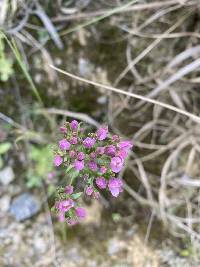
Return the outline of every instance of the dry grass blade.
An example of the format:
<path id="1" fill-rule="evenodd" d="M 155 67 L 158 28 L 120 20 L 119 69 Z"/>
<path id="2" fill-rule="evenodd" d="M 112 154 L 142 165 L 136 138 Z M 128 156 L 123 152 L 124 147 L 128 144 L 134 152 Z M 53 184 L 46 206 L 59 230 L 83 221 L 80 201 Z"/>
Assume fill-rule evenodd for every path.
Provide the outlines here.
<path id="1" fill-rule="evenodd" d="M 166 67 L 165 71 L 167 71 L 169 69 L 178 65 L 183 61 L 190 57 L 195 56 L 200 53 L 200 45 L 197 45 L 197 46 L 189 48 L 179 54 L 173 58 L 173 59 Z"/>
<path id="2" fill-rule="evenodd" d="M 150 184 L 149 185 L 149 180 L 145 171 L 144 167 L 142 163 L 139 159 L 136 159 L 136 163 L 137 163 L 140 176 L 143 184 L 146 190 L 148 199 L 152 202 L 154 201 L 153 198 L 153 196 Z"/>
<path id="3" fill-rule="evenodd" d="M 166 194 L 166 189 L 167 183 L 166 181 L 168 172 L 173 162 L 178 156 L 183 149 L 191 143 L 191 141 L 190 139 L 186 139 L 186 141 L 185 141 L 178 146 L 170 155 L 167 159 L 162 169 L 161 177 L 160 182 L 161 184 L 159 192 L 159 200 L 161 217 L 165 222 L 166 215 L 165 214 Z"/>
<path id="4" fill-rule="evenodd" d="M 95 17 L 95 18 L 88 21 L 84 23 L 78 25 L 71 29 L 65 31 L 65 29 L 60 35 L 62 36 L 79 30 L 85 27 L 96 23 L 117 13 L 120 11 L 122 11 L 127 8 L 128 8 L 133 4 L 134 4 L 139 0 L 133 0 L 125 4 L 115 8 L 106 12 L 102 15 Z"/>
<path id="5" fill-rule="evenodd" d="M 200 67 L 200 58 L 197 59 L 191 63 L 182 68 L 169 78 L 163 82 L 153 90 L 152 91 L 152 92 L 147 95 L 147 97 L 152 98 L 158 95 L 162 90 L 162 93 L 164 89 L 169 89 L 168 86 L 179 80 L 186 75 L 190 73 Z"/>
<path id="6" fill-rule="evenodd" d="M 50 108 L 48 109 L 40 109 L 36 110 L 36 113 L 42 113 L 46 114 L 46 113 L 50 114 L 61 115 L 68 117 L 75 118 L 79 120 L 83 121 L 96 127 L 100 127 L 100 124 L 92 118 L 86 114 L 82 113 L 74 112 L 66 110 L 63 110 L 54 108 Z"/>
<path id="7" fill-rule="evenodd" d="M 154 104 L 179 113 L 188 117 L 192 120 L 200 124 L 200 117 L 191 113 L 180 109 L 168 104 L 152 99 L 143 96 L 138 94 L 136 94 L 129 92 L 124 91 L 120 89 L 105 85 L 95 82 L 85 79 L 70 73 L 56 67 L 52 65 L 49 66 L 51 67 L 59 72 L 64 74 L 72 78 L 83 82 L 89 84 L 105 89 L 111 91 L 121 94 L 129 96 L 140 100 Z"/>
<path id="8" fill-rule="evenodd" d="M 160 8 L 162 8 L 175 5 L 180 5 L 184 6 L 193 5 L 198 5 L 199 2 L 194 0 L 195 1 L 188 1 L 174 0 L 171 0 L 167 1 L 159 1 L 151 3 L 137 4 L 133 6 L 122 9 L 124 10 L 119 10 L 115 13 L 117 14 L 127 12 L 139 11 L 146 10 L 152 10 Z M 53 19 L 53 21 L 59 22 L 60 21 L 67 21 L 81 19 L 87 19 L 93 17 L 102 15 L 110 11 L 105 9 L 99 11 L 87 13 L 81 14 L 83 13 L 70 15 L 64 16 L 59 16 Z"/>
<path id="9" fill-rule="evenodd" d="M 37 10 L 35 12 L 39 18 L 40 18 L 43 23 L 45 27 L 49 33 L 51 37 L 59 49 L 62 49 L 63 48 L 63 44 L 54 26 L 49 18 L 40 5 L 38 4 L 37 6 Z"/>
<path id="10" fill-rule="evenodd" d="M 136 57 L 126 68 L 122 71 L 116 80 L 114 84 L 116 86 L 123 78 L 128 72 L 131 68 L 132 68 L 138 63 L 153 49 L 163 40 L 163 38 L 173 31 L 179 26 L 183 23 L 183 21 L 192 13 L 188 13 L 182 17 L 178 21 L 162 34 L 161 35 L 159 38 L 154 41 L 149 45 L 137 56 Z"/>

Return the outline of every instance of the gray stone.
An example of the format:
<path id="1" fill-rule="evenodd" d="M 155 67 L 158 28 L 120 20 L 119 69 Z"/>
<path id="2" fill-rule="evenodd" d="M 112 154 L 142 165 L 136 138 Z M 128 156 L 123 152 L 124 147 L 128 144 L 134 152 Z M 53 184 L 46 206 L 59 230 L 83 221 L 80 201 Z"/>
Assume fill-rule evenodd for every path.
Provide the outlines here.
<path id="1" fill-rule="evenodd" d="M 107 251 L 110 256 L 118 253 L 121 249 L 120 243 L 118 239 L 114 238 L 113 238 L 111 239 L 110 239 L 108 243 L 108 247 Z"/>
<path id="2" fill-rule="evenodd" d="M 3 195 L 0 199 L 0 211 L 3 212 L 7 212 L 9 210 L 10 204 L 10 196 L 6 195 L 4 197 Z"/>
<path id="3" fill-rule="evenodd" d="M 82 255 L 79 253 L 79 249 L 75 247 L 72 247 L 71 250 L 70 248 L 66 254 L 66 258 L 70 261 L 74 263 L 78 264 L 82 263 L 83 259 Z"/>
<path id="4" fill-rule="evenodd" d="M 13 181 L 15 177 L 13 170 L 10 166 L 8 166 L 6 167 L 0 171 L 0 183 L 4 184 L 2 185 L 7 185 Z"/>
<path id="5" fill-rule="evenodd" d="M 79 58 L 78 65 L 80 75 L 84 77 L 88 77 L 91 74 L 92 70 L 92 66 L 89 61 L 83 58 Z"/>
<path id="6" fill-rule="evenodd" d="M 37 213 L 39 211 L 40 207 L 39 203 L 32 195 L 28 193 L 24 193 L 16 198 L 12 203 L 10 209 L 10 213 L 15 217 L 17 221 L 22 221 L 31 217 Z"/>
<path id="7" fill-rule="evenodd" d="M 106 95 L 103 95 L 97 98 L 97 102 L 102 105 L 106 104 L 107 100 L 108 99 Z"/>

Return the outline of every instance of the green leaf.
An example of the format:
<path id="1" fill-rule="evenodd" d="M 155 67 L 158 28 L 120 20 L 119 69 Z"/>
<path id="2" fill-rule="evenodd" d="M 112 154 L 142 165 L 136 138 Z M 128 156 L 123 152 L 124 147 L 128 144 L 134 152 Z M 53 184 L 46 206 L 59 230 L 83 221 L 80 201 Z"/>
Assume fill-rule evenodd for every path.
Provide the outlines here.
<path id="1" fill-rule="evenodd" d="M 28 181 L 27 181 L 26 185 L 28 188 L 39 187 L 42 185 L 41 178 L 42 177 L 34 176 L 30 176 L 32 177 L 28 177 Z"/>
<path id="2" fill-rule="evenodd" d="M 71 179 L 72 180 L 74 180 L 77 176 L 78 178 L 79 173 L 79 172 L 80 171 L 76 170 L 73 169 L 69 171 L 68 174 Z"/>
<path id="3" fill-rule="evenodd" d="M 183 257 L 187 257 L 192 253 L 187 249 L 182 250 L 180 251 L 180 255 Z"/>
<path id="4" fill-rule="evenodd" d="M 0 157 L 0 168 L 4 167 L 3 166 L 3 161 L 1 155 Z"/>
<path id="5" fill-rule="evenodd" d="M 5 143 L 0 144 L 0 155 L 4 154 L 11 148 L 12 144 L 8 142 L 3 142 Z"/>
<path id="6" fill-rule="evenodd" d="M 13 73 L 13 69 L 11 60 L 7 58 L 2 57 L 1 59 L 0 57 L 0 79 L 2 82 L 6 82 L 12 74 Z"/>
<path id="7" fill-rule="evenodd" d="M 66 175 L 69 171 L 70 173 L 70 170 L 74 167 L 71 165 L 69 165 L 66 170 Z"/>
<path id="8" fill-rule="evenodd" d="M 52 195 L 55 191 L 55 186 L 53 184 L 49 184 L 51 185 L 48 185 L 48 190 L 47 188 L 48 195 Z"/>
<path id="9" fill-rule="evenodd" d="M 76 200 L 77 199 L 82 195 L 82 192 L 78 192 L 80 193 L 76 193 L 71 195 L 72 199 Z"/>

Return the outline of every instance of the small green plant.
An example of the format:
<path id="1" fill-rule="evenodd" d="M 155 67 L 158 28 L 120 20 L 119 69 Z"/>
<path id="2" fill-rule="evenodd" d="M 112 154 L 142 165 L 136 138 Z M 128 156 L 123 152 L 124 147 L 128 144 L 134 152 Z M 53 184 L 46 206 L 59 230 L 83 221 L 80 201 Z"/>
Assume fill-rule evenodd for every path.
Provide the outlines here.
<path id="1" fill-rule="evenodd" d="M 75 120 L 66 123 L 59 129 L 63 136 L 63 138 L 58 142 L 58 146 L 55 148 L 54 163 L 55 167 L 59 167 L 67 176 L 67 184 L 65 187 L 61 186 L 58 187 L 55 193 L 55 205 L 51 208 L 56 214 L 61 222 L 67 222 L 68 225 L 74 225 L 78 223 L 86 216 L 86 212 L 84 208 L 79 206 L 80 204 L 79 198 L 83 195 L 99 199 L 101 190 L 110 192 L 113 197 L 118 197 L 123 190 L 123 181 L 118 175 L 124 166 L 125 165 L 125 161 L 132 146 L 132 142 L 128 140 L 122 140 L 119 136 L 109 134 L 107 126 L 98 128 L 97 132 L 91 133 L 86 132 L 81 123 Z M 119 216 L 115 215 L 114 220 L 119 220 Z"/>
<path id="2" fill-rule="evenodd" d="M 30 158 L 33 162 L 33 167 L 28 170 L 27 176 L 28 180 L 27 181 L 27 187 L 31 188 L 34 187 L 39 187 L 42 185 L 42 181 L 46 178 L 49 173 L 51 173 L 53 167 L 52 163 L 53 155 L 52 151 L 49 145 L 47 145 L 41 148 L 42 147 L 38 147 L 31 145 L 29 152 L 29 160 Z"/>
<path id="3" fill-rule="evenodd" d="M 12 146 L 13 145 L 9 142 L 4 142 L 0 144 L 0 168 L 2 168 L 3 164 L 3 162 L 2 155 L 6 154 L 10 149 Z"/>
<path id="4" fill-rule="evenodd" d="M 13 63 L 11 59 L 6 56 L 5 51 L 5 43 L 4 39 L 2 35 L 0 35 L 0 79 L 2 82 L 6 82 L 9 79 L 13 72 Z"/>

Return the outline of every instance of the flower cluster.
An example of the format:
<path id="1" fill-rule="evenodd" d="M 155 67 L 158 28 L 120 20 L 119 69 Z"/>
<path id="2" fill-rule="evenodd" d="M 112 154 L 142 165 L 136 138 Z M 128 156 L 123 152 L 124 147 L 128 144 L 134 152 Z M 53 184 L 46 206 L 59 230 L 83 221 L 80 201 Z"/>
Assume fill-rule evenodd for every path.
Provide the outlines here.
<path id="1" fill-rule="evenodd" d="M 124 141 L 120 140 L 120 137 L 116 135 L 111 136 L 108 132 L 108 127 L 102 127 L 98 129 L 96 133 L 90 133 L 86 134 L 80 123 L 74 120 L 70 123 L 68 122 L 60 128 L 63 138 L 59 141 L 58 148 L 55 152 L 54 161 L 54 165 L 57 167 L 63 167 L 66 171 L 67 176 L 70 178 L 69 185 L 65 188 L 61 188 L 57 193 L 58 200 L 56 202 L 55 208 L 58 214 L 60 221 L 66 221 L 70 224 L 75 224 L 80 218 L 84 218 L 86 214 L 84 209 L 78 206 L 75 202 L 80 196 L 82 192 L 75 193 L 72 184 L 77 184 L 78 179 L 83 185 L 83 190 L 86 195 L 98 199 L 100 195 L 100 190 L 106 190 L 110 192 L 112 196 L 117 197 L 123 189 L 123 181 L 118 177 L 118 173 L 122 170 L 129 152 L 132 147 L 132 143 L 128 140 Z"/>

